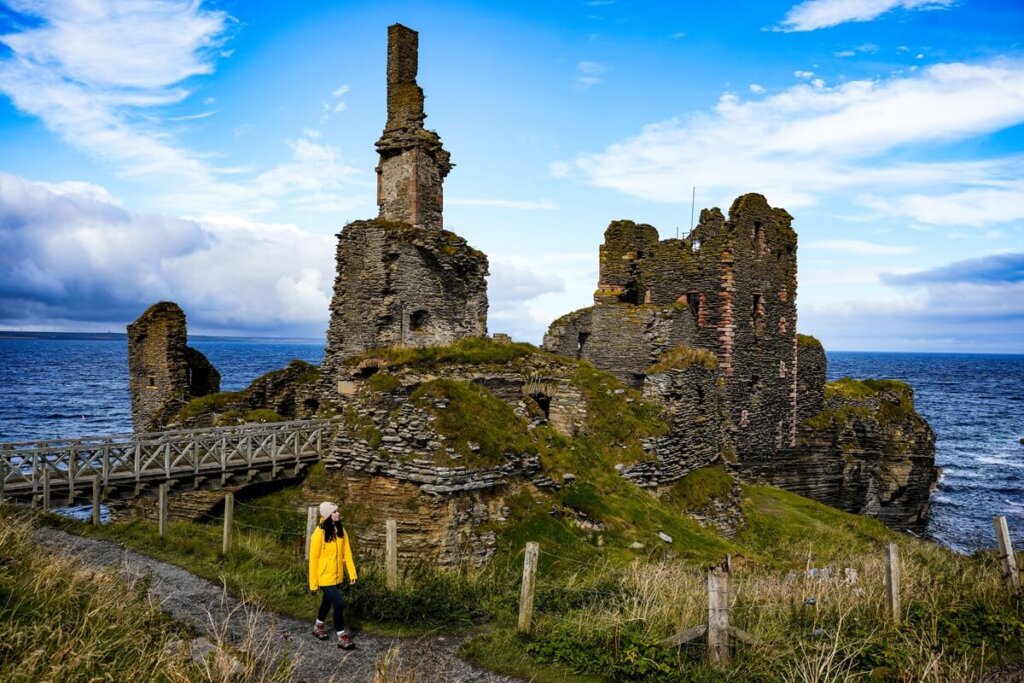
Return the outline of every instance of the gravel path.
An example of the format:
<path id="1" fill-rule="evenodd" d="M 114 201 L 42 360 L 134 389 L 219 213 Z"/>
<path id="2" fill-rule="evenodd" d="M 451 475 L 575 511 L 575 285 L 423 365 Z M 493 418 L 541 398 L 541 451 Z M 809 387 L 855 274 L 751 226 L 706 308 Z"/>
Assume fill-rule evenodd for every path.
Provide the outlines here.
<path id="1" fill-rule="evenodd" d="M 373 681 L 378 660 L 390 659 L 389 671 L 399 672 L 401 680 L 446 681 L 461 683 L 503 683 L 517 680 L 483 671 L 460 659 L 456 653 L 463 638 L 438 636 L 410 639 L 379 637 L 361 633 L 355 634 L 356 649 L 348 652 L 338 649 L 334 640 L 320 641 L 311 635 L 312 620 L 300 620 L 281 615 L 264 613 L 229 594 L 223 588 L 176 566 L 138 554 L 114 543 L 48 530 L 41 540 L 48 546 L 76 557 L 93 568 L 118 567 L 133 581 L 150 575 L 150 597 L 176 620 L 192 625 L 204 636 L 215 643 L 222 637 L 234 647 L 246 647 L 265 659 L 292 658 L 296 681 L 309 683 Z"/>

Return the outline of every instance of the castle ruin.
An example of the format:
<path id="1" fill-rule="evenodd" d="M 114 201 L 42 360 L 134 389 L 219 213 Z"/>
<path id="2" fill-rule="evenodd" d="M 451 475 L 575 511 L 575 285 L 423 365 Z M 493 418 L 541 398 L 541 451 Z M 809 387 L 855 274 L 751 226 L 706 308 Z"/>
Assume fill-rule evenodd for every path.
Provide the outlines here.
<path id="1" fill-rule="evenodd" d="M 218 392 L 220 387 L 220 374 L 201 352 L 187 346 L 187 330 L 185 314 L 177 304 L 170 302 L 160 302 L 151 306 L 127 328 L 128 344 L 129 388 L 131 399 L 133 426 L 136 432 L 156 431 L 163 428 L 189 399 Z"/>
<path id="2" fill-rule="evenodd" d="M 485 254 L 469 246 L 463 238 L 442 228 L 443 180 L 453 167 L 437 133 L 424 129 L 423 90 L 416 84 L 418 33 L 397 23 L 388 28 L 388 118 L 382 135 L 376 146 L 381 159 L 377 168 L 379 218 L 350 223 L 338 234 L 337 269 L 323 370 L 327 387 L 334 387 L 335 375 L 345 359 L 371 349 L 396 346 L 428 346 L 450 344 L 462 338 L 486 335 L 488 261 Z"/>
<path id="3" fill-rule="evenodd" d="M 575 311 L 553 322 L 544 338 L 543 347 L 561 355 L 587 360 L 636 388 L 643 388 L 649 369 L 664 354 L 681 346 L 713 352 L 726 390 L 735 446 L 740 455 L 775 453 L 795 444 L 798 421 L 796 318 L 796 235 L 791 226 L 792 217 L 783 209 L 770 207 L 762 195 L 748 194 L 735 199 L 727 220 L 717 208 L 701 210 L 700 222 L 687 238 L 661 240 L 654 226 L 618 220 L 610 223 L 600 250 L 599 282 L 592 307 Z M 823 382 L 811 390 L 823 392 Z"/>

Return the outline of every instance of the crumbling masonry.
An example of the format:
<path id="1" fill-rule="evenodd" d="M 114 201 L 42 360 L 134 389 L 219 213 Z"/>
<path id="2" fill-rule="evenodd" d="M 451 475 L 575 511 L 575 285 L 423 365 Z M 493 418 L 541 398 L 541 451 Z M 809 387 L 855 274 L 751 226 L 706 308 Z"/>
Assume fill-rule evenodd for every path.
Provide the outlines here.
<path id="1" fill-rule="evenodd" d="M 487 257 L 456 234 L 443 230 L 442 183 L 452 166 L 437 134 L 424 129 L 423 91 L 416 83 L 418 33 L 398 24 L 388 28 L 388 119 L 377 147 L 381 159 L 377 168 L 379 217 L 375 220 L 350 222 L 338 236 L 337 270 L 323 370 L 326 386 L 333 389 L 337 371 L 345 359 L 370 349 L 394 346 L 427 346 L 449 344 L 463 338 L 486 335 L 487 297 L 486 293 Z"/>
<path id="2" fill-rule="evenodd" d="M 201 352 L 187 346 L 187 331 L 185 314 L 177 304 L 170 302 L 159 302 L 148 309 L 127 328 L 128 348 L 129 382 L 134 430 L 140 432 L 155 431 L 163 428 L 190 398 L 219 392 L 220 374 Z"/>
<path id="3" fill-rule="evenodd" d="M 797 426 L 796 289 L 796 235 L 791 226 L 791 217 L 785 210 L 770 207 L 762 195 L 748 194 L 735 199 L 727 221 L 718 208 L 701 211 L 699 224 L 686 239 L 661 240 L 655 227 L 628 221 L 611 222 L 600 250 L 599 281 L 592 306 L 566 315 L 550 325 L 543 347 L 562 355 L 586 360 L 640 389 L 648 378 L 648 369 L 664 353 L 681 346 L 714 352 L 725 387 L 730 420 L 735 429 L 733 441 L 740 456 L 775 453 L 795 444 Z"/>

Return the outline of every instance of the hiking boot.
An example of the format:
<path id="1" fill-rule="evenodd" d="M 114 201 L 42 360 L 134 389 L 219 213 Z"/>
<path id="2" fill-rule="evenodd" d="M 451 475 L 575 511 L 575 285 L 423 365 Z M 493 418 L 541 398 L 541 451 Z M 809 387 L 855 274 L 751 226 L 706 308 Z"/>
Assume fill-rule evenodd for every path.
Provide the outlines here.
<path id="1" fill-rule="evenodd" d="M 313 626 L 313 635 L 317 638 L 321 640 L 327 640 L 329 636 L 325 624 L 318 623 Z"/>
<path id="2" fill-rule="evenodd" d="M 345 650 L 353 650 L 355 647 L 354 643 L 350 636 L 346 633 L 339 633 L 338 636 L 338 648 Z"/>

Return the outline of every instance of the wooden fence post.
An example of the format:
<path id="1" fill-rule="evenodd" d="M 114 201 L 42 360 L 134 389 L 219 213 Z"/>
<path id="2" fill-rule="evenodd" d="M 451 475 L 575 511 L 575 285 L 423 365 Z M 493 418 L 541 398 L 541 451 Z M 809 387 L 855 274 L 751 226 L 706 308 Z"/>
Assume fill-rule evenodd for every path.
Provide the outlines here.
<path id="1" fill-rule="evenodd" d="M 385 554 L 386 584 L 388 589 L 393 591 L 397 589 L 398 585 L 397 541 L 397 524 L 395 519 L 388 519 L 386 522 L 386 543 Z"/>
<path id="2" fill-rule="evenodd" d="M 901 573 L 899 552 L 897 544 L 891 543 L 886 547 L 885 558 L 885 588 L 888 611 L 893 625 L 899 625 L 901 619 L 900 596 Z"/>
<path id="3" fill-rule="evenodd" d="M 50 510 L 50 470 L 44 458 L 43 483 L 43 502 L 42 511 L 47 514 Z"/>
<path id="4" fill-rule="evenodd" d="M 229 554 L 232 548 L 232 536 L 233 516 L 234 498 L 233 493 L 228 492 L 225 496 L 224 505 L 224 515 L 223 542 L 222 553 L 225 555 Z"/>
<path id="5" fill-rule="evenodd" d="M 309 560 L 311 539 L 313 532 L 317 526 L 318 518 L 318 506 L 307 507 L 306 533 L 305 536 L 305 548 L 304 555 L 305 559 Z"/>
<path id="6" fill-rule="evenodd" d="M 522 633 L 530 633 L 534 600 L 535 578 L 538 562 L 539 544 L 535 542 L 527 542 L 525 552 L 518 622 L 518 631 Z"/>
<path id="7" fill-rule="evenodd" d="M 708 656 L 711 663 L 717 666 L 727 666 L 730 660 L 729 645 L 729 598 L 728 575 L 719 566 L 708 571 L 708 611 L 707 640 Z"/>
<path id="8" fill-rule="evenodd" d="M 169 486 L 167 483 L 159 484 L 158 493 L 158 521 L 159 535 L 161 539 L 166 539 L 168 518 L 168 492 Z"/>
<path id="9" fill-rule="evenodd" d="M 93 478 L 92 497 L 92 523 L 97 526 L 101 524 L 100 495 L 101 491 L 100 478 L 98 475 Z"/>
<path id="10" fill-rule="evenodd" d="M 1004 579 L 1009 590 L 1015 594 L 1021 591 L 1021 584 L 1015 556 L 1005 516 L 995 516 L 994 521 L 1000 555 L 1004 565 Z"/>

